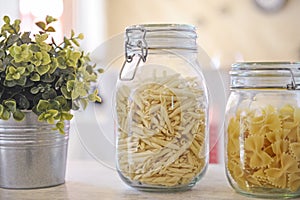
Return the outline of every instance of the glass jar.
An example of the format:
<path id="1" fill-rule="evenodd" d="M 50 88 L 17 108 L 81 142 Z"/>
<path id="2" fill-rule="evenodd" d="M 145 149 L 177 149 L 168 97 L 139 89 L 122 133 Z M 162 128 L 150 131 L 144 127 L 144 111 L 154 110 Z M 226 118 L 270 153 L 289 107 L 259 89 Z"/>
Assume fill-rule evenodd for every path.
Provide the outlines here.
<path id="1" fill-rule="evenodd" d="M 232 187 L 238 192 L 243 194 L 257 197 L 278 198 L 286 198 L 300 196 L 300 97 L 299 93 L 300 85 L 300 63 L 278 62 L 273 63 L 269 62 L 260 62 L 258 63 L 239 63 L 233 64 L 230 72 L 231 80 L 231 93 L 228 100 L 225 118 L 225 149 L 226 153 L 225 160 L 227 177 Z"/>
<path id="2" fill-rule="evenodd" d="M 206 170 L 208 158 L 208 96 L 205 82 L 197 61 L 197 46 L 196 41 L 197 35 L 193 26 L 172 24 L 158 24 L 156 25 L 140 25 L 130 26 L 126 30 L 125 55 L 126 59 L 120 71 L 116 94 L 116 143 L 117 171 L 124 182 L 131 186 L 140 190 L 153 191 L 174 191 L 190 189 L 202 177 Z"/>

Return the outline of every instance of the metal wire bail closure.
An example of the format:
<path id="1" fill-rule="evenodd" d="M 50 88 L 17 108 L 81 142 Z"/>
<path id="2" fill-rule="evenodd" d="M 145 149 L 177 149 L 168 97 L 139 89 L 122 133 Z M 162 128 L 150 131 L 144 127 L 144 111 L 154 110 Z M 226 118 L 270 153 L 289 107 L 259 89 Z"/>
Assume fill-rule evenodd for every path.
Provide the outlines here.
<path id="1" fill-rule="evenodd" d="M 290 90 L 300 90 L 300 84 L 297 84 L 295 78 L 294 74 L 292 69 L 289 69 L 289 70 L 291 74 L 291 80 L 292 78 L 291 83 L 292 84 L 287 84 L 287 89 Z M 299 69 L 300 68 L 296 69 L 299 70 Z"/>
<path id="2" fill-rule="evenodd" d="M 296 90 L 300 90 L 300 63 L 296 62 L 242 62 L 233 64 L 230 73 L 230 77 L 231 81 L 230 88 L 233 89 L 275 89 Z"/>
<path id="3" fill-rule="evenodd" d="M 120 71 L 119 75 L 119 79 L 123 81 L 130 81 L 134 79 L 137 69 L 141 61 L 146 62 L 146 60 L 148 53 L 148 47 L 147 43 L 145 39 L 147 30 L 141 27 L 138 27 L 133 29 L 128 30 L 127 28 L 126 33 L 125 52 L 125 60 Z M 134 70 L 132 76 L 127 78 L 122 76 L 124 69 L 127 63 L 131 63 L 132 62 L 134 57 L 136 54 L 140 57 L 139 58 L 134 68 Z M 141 40 L 138 40 L 137 44 L 134 45 L 130 43 L 129 35 L 129 31 L 141 31 L 143 34 Z M 130 55 L 128 52 L 128 50 L 134 48 L 134 47 L 138 47 L 140 51 L 139 53 L 134 53 Z"/>

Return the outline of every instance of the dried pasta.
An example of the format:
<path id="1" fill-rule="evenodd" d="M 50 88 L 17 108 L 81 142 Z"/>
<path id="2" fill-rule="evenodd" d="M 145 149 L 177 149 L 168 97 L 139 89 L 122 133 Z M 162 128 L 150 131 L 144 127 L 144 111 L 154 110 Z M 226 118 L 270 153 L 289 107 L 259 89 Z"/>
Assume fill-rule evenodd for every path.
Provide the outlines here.
<path id="1" fill-rule="evenodd" d="M 272 189 L 276 188 L 291 192 L 296 192 L 300 190 L 300 108 L 286 105 L 279 109 L 270 105 L 259 109 L 248 109 L 238 110 L 235 116 L 229 119 L 227 126 L 227 167 L 229 174 L 239 187 L 246 191 L 255 188 L 268 188 Z"/>
<path id="2" fill-rule="evenodd" d="M 194 77 L 186 78 L 181 77 L 180 74 L 168 75 L 164 74 L 162 77 L 155 76 L 148 80 L 132 82 L 130 86 L 123 84 L 118 88 L 116 96 L 117 101 L 116 108 L 118 122 L 117 133 L 117 150 L 118 168 L 122 175 L 130 181 L 134 181 L 138 184 L 155 185 L 170 187 L 188 184 L 197 179 L 199 174 L 204 170 L 207 160 L 206 152 L 207 106 L 201 83 Z"/>

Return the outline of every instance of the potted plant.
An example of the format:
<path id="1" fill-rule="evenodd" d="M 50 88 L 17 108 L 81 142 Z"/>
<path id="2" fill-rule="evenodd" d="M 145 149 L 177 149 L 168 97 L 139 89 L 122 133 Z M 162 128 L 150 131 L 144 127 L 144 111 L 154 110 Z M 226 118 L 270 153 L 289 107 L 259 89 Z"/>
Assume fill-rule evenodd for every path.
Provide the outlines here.
<path id="1" fill-rule="evenodd" d="M 51 25 L 56 19 L 50 16 L 46 17 L 45 21 L 35 23 L 41 29 L 36 35 L 29 32 L 20 32 L 20 20 L 11 21 L 9 17 L 5 16 L 0 35 L 0 151 L 0 187 L 7 188 L 35 188 L 52 186 L 64 183 L 68 138 L 69 122 L 73 116 L 71 111 L 86 107 L 89 102 L 101 101 L 97 89 L 92 90 L 91 84 L 97 81 L 98 71 L 95 65 L 91 65 L 89 55 L 80 50 L 78 40 L 83 39 L 83 34 L 76 35 L 72 30 L 70 38 L 64 37 L 62 43 L 58 44 L 50 37 L 50 33 L 56 31 Z"/>

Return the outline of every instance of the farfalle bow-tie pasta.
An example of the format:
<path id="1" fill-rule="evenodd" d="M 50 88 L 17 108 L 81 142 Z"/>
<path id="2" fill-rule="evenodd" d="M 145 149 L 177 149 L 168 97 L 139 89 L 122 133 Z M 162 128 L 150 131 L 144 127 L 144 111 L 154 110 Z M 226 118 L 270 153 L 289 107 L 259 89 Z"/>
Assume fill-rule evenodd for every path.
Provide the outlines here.
<path id="1" fill-rule="evenodd" d="M 230 119 L 227 128 L 228 135 L 227 146 L 227 166 L 230 175 L 235 181 L 239 187 L 247 191 L 253 188 L 274 188 L 283 189 L 292 192 L 300 191 L 300 108 L 286 105 L 278 109 L 270 105 L 265 107 L 258 111 L 257 109 L 251 110 L 238 110 L 235 116 Z"/>

